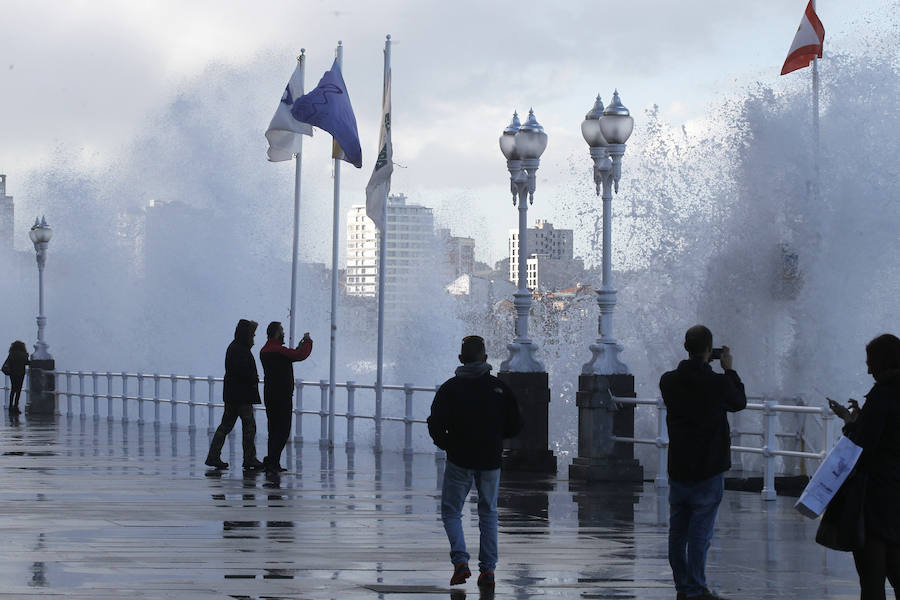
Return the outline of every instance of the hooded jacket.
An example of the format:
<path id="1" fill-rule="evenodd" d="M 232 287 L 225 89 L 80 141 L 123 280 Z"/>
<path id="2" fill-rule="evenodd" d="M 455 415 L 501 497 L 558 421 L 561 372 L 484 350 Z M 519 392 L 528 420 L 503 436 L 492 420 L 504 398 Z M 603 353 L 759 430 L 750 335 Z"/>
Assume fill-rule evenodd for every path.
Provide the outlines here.
<path id="1" fill-rule="evenodd" d="M 675 370 L 664 373 L 660 380 L 659 387 L 668 412 L 666 417 L 669 437 L 668 466 L 669 477 L 676 481 L 701 481 L 730 469 L 730 431 L 726 413 L 739 411 L 745 408 L 747 403 L 743 384 L 735 370 L 726 370 L 724 374 L 715 373 L 709 364 L 700 360 L 692 359 L 682 361 Z"/>
<path id="2" fill-rule="evenodd" d="M 242 318 L 238 323 L 235 330 L 234 339 L 227 348 L 225 362 L 225 372 L 223 390 L 223 400 L 225 404 L 261 404 L 258 386 L 259 382 L 257 367 L 251 350 L 252 344 L 252 335 L 255 331 L 256 324 Z"/>
<path id="3" fill-rule="evenodd" d="M 260 351 L 260 359 L 264 372 L 264 393 L 267 405 L 273 401 L 290 403 L 294 389 L 293 362 L 302 361 L 310 356 L 313 345 L 312 339 L 302 340 L 300 345 L 295 349 L 284 346 L 283 341 L 275 338 L 269 338 Z"/>
<path id="4" fill-rule="evenodd" d="M 503 438 L 515 437 L 523 427 L 516 399 L 511 389 L 503 382 L 490 374 L 491 366 L 485 362 L 468 363 L 456 369 L 456 376 L 441 385 L 435 396 L 428 421 L 429 433 L 437 446 L 446 451 L 448 460 L 459 467 L 482 470 L 500 469 L 503 447 Z"/>

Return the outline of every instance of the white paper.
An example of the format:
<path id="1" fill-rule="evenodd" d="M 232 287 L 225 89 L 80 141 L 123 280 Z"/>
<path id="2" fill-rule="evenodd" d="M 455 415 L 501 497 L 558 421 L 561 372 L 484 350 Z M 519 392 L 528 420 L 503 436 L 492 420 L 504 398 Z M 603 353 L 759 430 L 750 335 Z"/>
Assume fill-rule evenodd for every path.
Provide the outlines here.
<path id="1" fill-rule="evenodd" d="M 814 519 L 820 516 L 846 479 L 858 460 L 863 449 L 845 437 L 841 437 L 817 470 L 794 506 L 800 512 L 806 516 Z"/>

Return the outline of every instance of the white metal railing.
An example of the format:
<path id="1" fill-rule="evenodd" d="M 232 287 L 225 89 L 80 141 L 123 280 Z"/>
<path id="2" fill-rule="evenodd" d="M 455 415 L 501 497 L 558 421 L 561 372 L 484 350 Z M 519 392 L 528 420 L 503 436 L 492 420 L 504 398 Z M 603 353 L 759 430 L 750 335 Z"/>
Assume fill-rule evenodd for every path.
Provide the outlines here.
<path id="1" fill-rule="evenodd" d="M 826 407 L 779 404 L 776 399 L 750 396 L 747 400 L 762 400 L 756 403 L 748 402 L 745 410 L 762 412 L 762 433 L 742 431 L 732 431 L 739 438 L 743 435 L 759 435 L 762 439 L 762 445 L 758 447 L 738 445 L 731 445 L 731 452 L 763 455 L 763 482 L 762 497 L 767 500 L 774 500 L 776 496 L 775 483 L 776 457 L 787 457 L 816 460 L 821 462 L 835 443 L 834 429 L 832 425 L 834 418 L 832 411 Z M 797 438 L 797 433 L 777 433 L 777 413 L 792 413 L 802 415 L 816 415 L 822 418 L 822 444 L 820 452 L 809 452 L 778 449 L 777 437 Z M 654 445 L 658 448 L 658 459 L 656 483 L 657 487 L 664 487 L 668 486 L 667 471 L 668 434 L 666 420 L 666 408 L 662 398 L 635 398 L 613 397 L 618 404 L 657 407 L 657 437 L 653 439 L 612 436 L 614 442 Z"/>
<path id="2" fill-rule="evenodd" d="M 207 433 L 213 433 L 218 425 L 215 414 L 216 408 L 224 408 L 224 403 L 216 401 L 222 391 L 216 387 L 225 381 L 223 377 L 182 375 L 168 375 L 121 372 L 72 371 L 58 370 L 54 372 L 58 415 L 75 416 L 101 418 L 101 402 L 106 401 L 106 420 L 129 422 L 129 407 L 137 407 L 137 423 L 148 423 L 145 407 L 148 403 L 153 407 L 152 423 L 157 426 L 163 423 L 161 412 L 163 406 L 168 405 L 170 412 L 168 422 L 173 427 L 179 426 L 179 412 L 188 411 L 188 429 L 195 430 L 198 424 L 197 410 L 206 410 Z M 423 387 L 408 383 L 400 385 L 384 385 L 383 390 L 404 392 L 404 414 L 400 416 L 383 416 L 382 406 L 375 406 L 374 414 L 357 413 L 356 394 L 358 390 L 375 390 L 375 384 L 362 384 L 350 381 L 336 383 L 336 388 L 343 390 L 346 395 L 346 411 L 329 411 L 329 382 L 326 378 L 316 382 L 296 379 L 294 399 L 294 429 L 291 440 L 303 443 L 303 415 L 320 417 L 319 446 L 333 448 L 335 440 L 329 438 L 328 433 L 334 430 L 334 420 L 342 417 L 346 422 L 346 448 L 355 447 L 355 421 L 370 420 L 374 422 L 374 447 L 381 451 L 383 422 L 402 423 L 404 428 L 404 454 L 413 453 L 413 426 L 428 423 L 424 417 L 417 418 L 414 413 L 414 393 L 419 392 L 434 393 L 439 386 Z M 320 393 L 320 409 L 304 408 L 304 388 L 318 388 Z M 9 381 L 5 379 L 3 389 L 4 406 L 8 405 Z M 264 405 L 254 405 L 256 411 L 265 411 Z M 183 397 L 185 383 L 187 387 L 187 396 Z"/>

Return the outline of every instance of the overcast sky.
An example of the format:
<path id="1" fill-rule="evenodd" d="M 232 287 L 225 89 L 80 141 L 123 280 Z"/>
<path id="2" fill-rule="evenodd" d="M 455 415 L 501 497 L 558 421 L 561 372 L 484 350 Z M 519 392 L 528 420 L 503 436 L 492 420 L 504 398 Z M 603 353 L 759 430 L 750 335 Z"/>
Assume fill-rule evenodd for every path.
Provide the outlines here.
<path id="1" fill-rule="evenodd" d="M 89 1 L 47 2 L 0 0 L 0 167 L 23 215 L 41 211 L 41 198 L 29 197 L 22 181 L 64 157 L 87 172 L 135 158 L 135 142 L 164 130 L 180 98 L 204 98 L 212 125 L 229 134 L 202 150 L 212 168 L 198 170 L 196 177 L 211 177 L 219 152 L 246 157 L 253 176 L 275 180 L 285 197 L 273 200 L 290 207 L 292 169 L 286 164 L 267 164 L 263 134 L 302 46 L 308 50 L 307 90 L 311 88 L 332 61 L 337 40 L 344 40 L 344 74 L 358 119 L 364 158 L 363 170 L 343 166 L 343 205 L 360 202 L 376 153 L 384 34 L 393 35 L 394 159 L 402 167 L 395 170 L 393 189 L 434 208 L 439 221 L 479 240 L 479 259 L 497 260 L 504 254 L 506 230 L 517 222 L 507 194 L 508 176 L 496 140 L 515 108 L 524 113 L 532 105 L 550 137 L 531 218 L 550 218 L 559 226 L 573 225 L 541 193 L 572 177 L 572 157 L 583 153 L 585 179 L 590 165 L 578 126 L 599 92 L 607 102 L 616 86 L 638 122 L 644 108 L 658 103 L 663 117 L 676 126 L 701 119 L 711 104 L 755 81 L 774 84 L 805 6 L 805 0 L 756 0 L 752 2 L 634 0 L 622 3 L 571 0 L 564 2 L 513 2 L 401 0 L 367 1 L 318 0 L 256 3 L 229 1 Z M 304 217 L 309 227 L 308 258 L 326 262 L 330 245 L 329 136 L 319 132 L 304 150 Z M 826 48 L 852 48 L 858 29 L 878 26 L 883 17 L 898 11 L 897 0 L 820 1 L 817 8 L 826 30 Z M 188 168 L 168 188 L 197 190 Z"/>

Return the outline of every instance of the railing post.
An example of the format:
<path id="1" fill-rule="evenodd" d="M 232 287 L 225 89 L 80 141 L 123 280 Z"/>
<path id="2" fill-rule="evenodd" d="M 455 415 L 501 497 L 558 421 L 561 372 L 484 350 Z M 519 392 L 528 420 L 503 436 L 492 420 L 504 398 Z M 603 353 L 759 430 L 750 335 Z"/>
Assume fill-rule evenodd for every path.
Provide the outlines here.
<path id="1" fill-rule="evenodd" d="M 189 379 L 189 430 L 193 432 L 196 428 L 195 406 L 196 398 L 196 381 L 194 376 L 190 374 Z"/>
<path id="2" fill-rule="evenodd" d="M 79 383 L 80 416 L 82 419 L 85 415 L 85 391 L 84 387 L 85 377 L 85 373 L 82 371 L 78 371 Z"/>
<path id="3" fill-rule="evenodd" d="M 296 399 L 295 418 L 294 443 L 303 443 L 302 427 L 303 393 L 303 379 L 295 379 L 295 391 Z"/>
<path id="4" fill-rule="evenodd" d="M 161 421 L 160 416 L 160 374 L 153 374 L 154 386 L 154 394 L 153 398 L 154 406 L 154 424 L 157 428 L 159 426 Z"/>
<path id="5" fill-rule="evenodd" d="M 777 451 L 776 434 L 776 413 L 774 409 L 777 401 L 766 398 L 764 401 L 764 415 L 763 419 L 764 433 L 764 445 L 763 449 L 764 463 L 764 485 L 762 491 L 762 496 L 764 500 L 771 501 L 776 499 L 775 480 L 775 462 L 776 456 L 772 452 Z"/>
<path id="6" fill-rule="evenodd" d="M 111 423 L 114 419 L 113 398 L 112 390 L 113 388 L 113 375 L 110 371 L 106 373 L 107 383 L 107 410 L 108 412 L 107 421 Z"/>
<path id="7" fill-rule="evenodd" d="M 657 420 L 658 432 L 656 440 L 656 444 L 658 449 L 658 460 L 657 475 L 655 481 L 656 488 L 668 488 L 667 469 L 668 435 L 667 429 L 666 414 L 667 409 L 663 400 L 660 396 L 657 400 Z"/>
<path id="8" fill-rule="evenodd" d="M 63 373 L 55 372 L 55 384 L 54 389 L 56 390 L 57 394 L 56 410 L 55 413 L 58 416 L 62 415 L 61 408 L 61 398 L 60 400 L 61 391 L 60 380 Z"/>
<path id="9" fill-rule="evenodd" d="M 327 448 L 329 444 L 328 437 L 328 394 L 329 380 L 321 379 L 319 384 L 321 397 L 320 414 L 321 423 L 320 424 L 320 437 L 319 444 L 320 448 Z"/>
<path id="10" fill-rule="evenodd" d="M 347 383 L 347 430 L 345 447 L 347 450 L 351 450 L 355 448 L 354 434 L 355 400 L 355 382 L 348 380 Z"/>
<path id="11" fill-rule="evenodd" d="M 9 407 L 9 398 L 11 386 L 11 382 L 8 376 L 4 374 L 3 377 L 3 406 L 7 408 Z M 55 389 L 59 389 L 58 387 Z"/>
<path id="12" fill-rule="evenodd" d="M 122 371 L 121 375 L 122 383 L 122 420 L 123 424 L 128 423 L 128 409 L 127 411 L 128 404 L 127 400 L 128 394 L 128 375 Z"/>
<path id="13" fill-rule="evenodd" d="M 171 385 L 171 405 L 170 428 L 174 429 L 177 425 L 177 377 L 174 373 L 170 375 Z"/>
<path id="14" fill-rule="evenodd" d="M 95 420 L 99 418 L 99 397 L 98 393 L 99 385 L 99 376 L 96 371 L 92 371 L 92 401 L 93 417 Z"/>
<path id="15" fill-rule="evenodd" d="M 208 419 L 206 427 L 206 433 L 213 433 L 215 430 L 216 417 L 214 403 L 216 392 L 216 380 L 211 374 L 206 380 L 209 396 L 206 401 L 206 407 Z"/>
<path id="16" fill-rule="evenodd" d="M 412 455 L 413 451 L 412 442 L 413 408 L 413 384 L 404 383 L 405 406 L 404 427 L 404 456 Z"/>
<path id="17" fill-rule="evenodd" d="M 66 379 L 67 401 L 67 405 L 66 416 L 71 417 L 72 413 L 72 375 L 73 375 L 71 371 L 66 371 Z"/>
<path id="18" fill-rule="evenodd" d="M 144 374 L 140 372 L 137 374 L 138 386 L 137 398 L 138 414 L 138 424 L 144 424 L 144 397 L 145 393 L 144 380 Z"/>
<path id="19" fill-rule="evenodd" d="M 832 425 L 832 421 L 834 420 L 834 413 L 826 406 L 821 408 L 822 414 L 823 437 L 822 458 L 820 463 L 831 450 L 835 444 L 834 433 Z"/>

